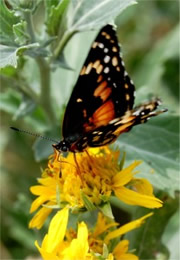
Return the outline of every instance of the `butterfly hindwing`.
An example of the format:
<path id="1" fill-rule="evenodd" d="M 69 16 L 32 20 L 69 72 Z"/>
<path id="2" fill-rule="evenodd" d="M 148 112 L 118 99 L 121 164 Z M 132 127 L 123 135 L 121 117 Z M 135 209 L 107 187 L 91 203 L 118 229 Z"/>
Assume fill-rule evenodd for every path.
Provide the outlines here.
<path id="1" fill-rule="evenodd" d="M 138 124 L 145 123 L 149 118 L 157 115 L 161 113 L 166 111 L 166 109 L 157 111 L 155 111 L 157 108 L 161 103 L 160 99 L 155 99 L 151 101 L 143 104 L 143 105 L 138 106 L 131 110 L 126 111 L 126 112 L 122 117 L 116 118 L 108 123 L 106 126 L 102 126 L 97 128 L 93 131 L 87 133 L 87 136 L 85 136 L 81 139 L 78 142 L 79 147 L 84 147 L 84 140 L 87 140 L 87 146 L 94 147 L 102 146 L 113 142 L 118 138 L 121 133 L 127 132 L 134 126 Z"/>
<path id="2" fill-rule="evenodd" d="M 111 25 L 107 25 L 101 29 L 101 30 L 93 43 L 87 58 L 81 70 L 79 78 L 75 86 L 68 104 L 64 118 L 63 127 L 63 135 L 65 138 L 70 136 L 75 139 L 96 128 L 107 124 L 112 120 L 123 115 L 128 110 L 132 109 L 134 101 L 134 86 L 131 81 L 125 70 L 123 62 L 119 55 L 120 51 L 115 30 Z"/>

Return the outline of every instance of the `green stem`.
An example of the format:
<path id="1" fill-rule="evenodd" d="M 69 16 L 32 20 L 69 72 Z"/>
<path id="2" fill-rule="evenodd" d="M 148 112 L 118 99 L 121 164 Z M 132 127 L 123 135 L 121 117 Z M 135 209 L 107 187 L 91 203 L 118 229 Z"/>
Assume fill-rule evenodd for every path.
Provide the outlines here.
<path id="1" fill-rule="evenodd" d="M 13 82 L 11 78 L 1 75 L 0 80 L 3 86 L 4 85 L 9 85 L 12 89 L 16 89 L 21 92 L 23 93 L 30 98 L 35 101 L 36 104 L 38 104 L 38 97 L 36 93 L 32 90 L 28 84 L 21 79 L 16 80 L 16 79 L 13 78 Z"/>
<path id="2" fill-rule="evenodd" d="M 37 102 L 38 103 L 42 106 L 46 114 L 48 119 L 51 124 L 55 124 L 56 122 L 56 117 L 53 109 L 50 91 L 50 67 L 44 58 L 40 57 L 36 57 L 35 60 L 37 63 L 39 69 L 40 77 L 40 87 L 41 91 L 39 99 Z M 26 11 L 25 13 L 24 11 L 24 17 L 27 23 L 27 29 L 31 39 L 31 43 L 36 42 L 36 38 L 35 36 L 33 22 L 32 18 L 32 14 L 30 11 Z"/>
<path id="3" fill-rule="evenodd" d="M 59 42 L 59 43 L 54 51 L 53 59 L 58 57 L 59 55 L 63 50 L 65 46 L 68 41 L 72 36 L 74 33 L 75 32 L 66 31 L 63 36 Z"/>
<path id="4" fill-rule="evenodd" d="M 56 117 L 53 109 L 51 97 L 50 88 L 50 68 L 46 60 L 41 57 L 37 57 L 36 60 L 37 63 L 39 68 L 40 76 L 40 81 L 41 89 L 40 98 L 39 102 L 42 106 L 47 115 L 50 122 L 51 123 L 56 124 Z"/>
<path id="5" fill-rule="evenodd" d="M 25 11 L 24 13 L 24 17 L 27 23 L 27 30 L 30 36 L 31 40 L 32 43 L 36 42 L 36 36 L 35 38 L 34 28 L 33 24 L 32 15 L 30 11 Z"/>

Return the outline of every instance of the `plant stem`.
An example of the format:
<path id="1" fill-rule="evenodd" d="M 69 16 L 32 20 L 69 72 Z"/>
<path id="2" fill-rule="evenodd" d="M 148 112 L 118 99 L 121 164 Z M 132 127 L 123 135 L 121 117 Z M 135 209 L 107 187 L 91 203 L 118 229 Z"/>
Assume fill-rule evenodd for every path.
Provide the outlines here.
<path id="1" fill-rule="evenodd" d="M 63 36 L 59 42 L 59 43 L 54 51 L 53 59 L 58 57 L 59 55 L 62 51 L 68 41 L 72 36 L 75 32 L 67 31 L 66 31 Z"/>
<path id="2" fill-rule="evenodd" d="M 21 79 L 17 79 L 19 80 L 13 78 L 13 82 L 12 79 L 9 77 L 7 77 L 3 75 L 1 75 L 0 80 L 2 82 L 2 86 L 4 83 L 4 85 L 8 85 L 13 89 L 17 89 L 19 91 L 23 93 L 27 96 L 33 100 L 34 100 L 35 103 L 38 104 L 38 97 L 36 93 L 32 90 L 26 82 Z"/>
<path id="3" fill-rule="evenodd" d="M 41 57 L 37 57 L 36 60 L 37 63 L 39 68 L 40 76 L 41 90 L 39 103 L 41 104 L 48 117 L 48 119 L 53 125 L 57 123 L 56 118 L 53 108 L 51 100 L 50 85 L 50 68 L 48 64 L 45 59 Z"/>
<path id="4" fill-rule="evenodd" d="M 24 17 L 27 23 L 27 30 L 30 36 L 31 40 L 32 43 L 36 42 L 36 38 L 35 36 L 33 23 L 32 19 L 32 15 L 30 11 L 25 11 L 24 13 Z"/>
<path id="5" fill-rule="evenodd" d="M 35 60 L 37 63 L 39 69 L 40 77 L 40 90 L 41 90 L 39 99 L 37 103 L 39 103 L 43 108 L 45 112 L 50 123 L 54 125 L 56 122 L 56 117 L 53 108 L 51 99 L 50 88 L 50 67 L 49 65 L 44 58 L 40 57 L 36 57 Z M 24 11 L 24 16 L 27 23 L 27 29 L 30 36 L 31 40 L 32 43 L 37 41 L 35 36 L 33 22 L 32 17 L 32 13 L 29 11 L 25 12 Z"/>

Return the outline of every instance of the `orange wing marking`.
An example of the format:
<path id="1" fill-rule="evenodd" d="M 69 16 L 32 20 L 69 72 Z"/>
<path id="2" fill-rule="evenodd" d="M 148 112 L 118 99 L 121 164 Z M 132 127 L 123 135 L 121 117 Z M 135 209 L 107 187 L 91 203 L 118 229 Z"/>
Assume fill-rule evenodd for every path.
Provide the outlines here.
<path id="1" fill-rule="evenodd" d="M 115 115 L 114 106 L 112 101 L 110 100 L 109 100 L 96 110 L 92 116 L 92 117 L 89 118 L 89 122 L 84 124 L 84 127 L 86 132 L 91 131 L 96 128 L 103 125 L 107 125 L 113 118 L 114 120 Z"/>
<path id="2" fill-rule="evenodd" d="M 95 97 L 100 97 L 103 101 L 107 100 L 107 99 L 110 95 L 112 91 L 110 87 L 107 87 L 107 84 L 109 84 L 105 81 L 104 81 L 95 89 L 94 94 Z"/>

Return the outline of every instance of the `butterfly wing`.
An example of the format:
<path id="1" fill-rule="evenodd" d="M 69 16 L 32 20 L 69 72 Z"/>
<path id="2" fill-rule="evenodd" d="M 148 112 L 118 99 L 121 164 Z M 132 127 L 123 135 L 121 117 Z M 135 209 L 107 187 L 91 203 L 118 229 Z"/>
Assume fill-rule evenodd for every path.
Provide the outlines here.
<path id="1" fill-rule="evenodd" d="M 63 123 L 63 135 L 65 139 L 72 139 L 69 141 L 73 142 L 83 136 L 88 132 L 92 132 L 96 128 L 107 125 L 113 119 L 124 115 L 126 111 L 132 109 L 134 101 L 134 86 L 125 70 L 123 62 L 119 55 L 120 51 L 115 30 L 111 25 L 107 25 L 101 29 L 101 30 L 93 43 L 87 58 L 81 70 L 80 75 L 72 93 L 71 97 L 67 106 Z"/>
<path id="2" fill-rule="evenodd" d="M 156 99 L 149 102 L 136 107 L 134 109 L 126 111 L 126 113 L 122 116 L 118 118 L 116 118 L 112 120 L 105 126 L 101 126 L 90 132 L 85 136 L 79 140 L 77 144 L 76 144 L 78 149 L 83 150 L 86 146 L 92 147 L 96 147 L 105 145 L 109 144 L 113 142 L 118 138 L 121 133 L 127 132 L 134 126 L 143 123 L 145 123 L 150 117 L 157 116 L 157 115 L 167 111 L 166 109 L 158 110 L 160 111 L 155 111 L 157 108 L 161 103 L 160 99 Z"/>

